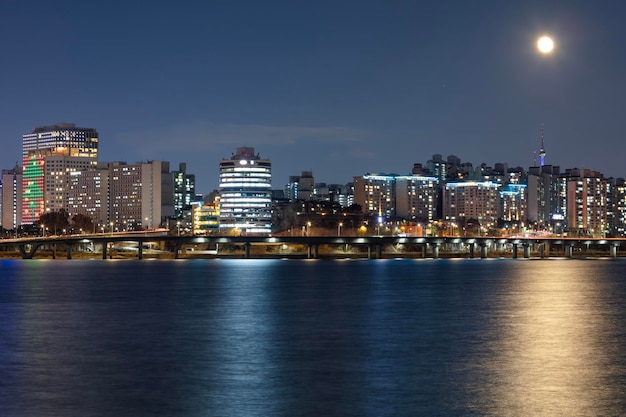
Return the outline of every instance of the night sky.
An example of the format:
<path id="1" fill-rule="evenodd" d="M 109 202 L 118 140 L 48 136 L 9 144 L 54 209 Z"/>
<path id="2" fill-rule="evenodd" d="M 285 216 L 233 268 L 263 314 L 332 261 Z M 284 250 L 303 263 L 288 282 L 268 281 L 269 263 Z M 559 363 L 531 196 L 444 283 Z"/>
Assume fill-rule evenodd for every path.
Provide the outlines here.
<path id="1" fill-rule="evenodd" d="M 21 157 L 21 137 L 36 127 L 65 121 L 100 131 L 100 161 L 168 160 L 173 168 L 186 161 L 190 173 L 196 174 L 198 192 L 207 193 L 218 187 L 218 162 L 241 146 L 253 146 L 262 157 L 273 161 L 273 188 L 281 188 L 291 176 L 311 169 L 317 182 L 346 183 L 365 173 L 409 173 L 416 162 L 425 163 L 433 154 L 454 155 L 472 164 L 505 162 L 512 166 L 532 167 L 544 124 L 546 163 L 568 168 L 589 168 L 614 177 L 626 177 L 626 24 L 626 3 L 595 1 L 320 1 L 50 1 L 4 0 L 0 9 L 2 56 L 0 68 L 0 168 L 12 168 Z M 551 34 L 557 46 L 551 55 L 541 55 L 535 45 L 541 34 Z"/>

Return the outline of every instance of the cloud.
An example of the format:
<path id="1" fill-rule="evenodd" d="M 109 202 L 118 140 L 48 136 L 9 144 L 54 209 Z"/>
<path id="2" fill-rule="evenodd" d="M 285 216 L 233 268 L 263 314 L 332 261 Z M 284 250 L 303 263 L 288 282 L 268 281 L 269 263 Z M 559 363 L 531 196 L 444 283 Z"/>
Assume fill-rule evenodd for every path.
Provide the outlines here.
<path id="1" fill-rule="evenodd" d="M 153 158 L 166 152 L 177 151 L 183 149 L 195 152 L 213 152 L 222 151 L 226 145 L 230 152 L 234 147 L 268 145 L 295 146 L 303 142 L 328 143 L 334 144 L 361 141 L 370 136 L 367 132 L 356 129 L 341 127 L 315 127 L 219 124 L 201 121 L 194 122 L 128 132 L 122 132 L 115 135 L 116 142 L 136 148 L 144 157 Z"/>

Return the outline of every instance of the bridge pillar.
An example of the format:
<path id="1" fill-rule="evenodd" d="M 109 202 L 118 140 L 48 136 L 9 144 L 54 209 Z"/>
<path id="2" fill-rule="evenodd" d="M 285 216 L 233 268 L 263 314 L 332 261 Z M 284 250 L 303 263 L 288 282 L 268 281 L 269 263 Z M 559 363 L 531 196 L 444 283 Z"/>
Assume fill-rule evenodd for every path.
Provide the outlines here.
<path id="1" fill-rule="evenodd" d="M 251 246 L 250 242 L 246 242 L 244 245 L 245 251 L 245 258 L 248 259 L 250 258 L 250 250 Z"/>
<path id="2" fill-rule="evenodd" d="M 382 257 L 382 246 L 383 245 L 380 244 L 376 245 L 376 257 L 377 259 L 381 259 Z"/>
<path id="3" fill-rule="evenodd" d="M 617 255 L 617 247 L 620 245 L 615 244 L 611 244 L 610 247 L 610 257 L 615 258 Z"/>
<path id="4" fill-rule="evenodd" d="M 142 260 L 143 258 L 143 243 L 144 242 L 140 241 L 138 243 L 138 260 Z"/>
<path id="5" fill-rule="evenodd" d="M 573 245 L 571 244 L 566 244 L 565 247 L 565 256 L 568 258 L 573 258 Z"/>
<path id="6" fill-rule="evenodd" d="M 370 244 L 368 244 L 368 259 L 372 260 L 372 245 Z"/>
<path id="7" fill-rule="evenodd" d="M 515 243 L 513 243 L 512 246 L 512 257 L 513 259 L 517 259 L 518 257 L 518 245 Z"/>
<path id="8" fill-rule="evenodd" d="M 67 252 L 67 259 L 72 259 L 72 245 L 68 242 L 67 244 L 66 242 Z"/>
<path id="9" fill-rule="evenodd" d="M 474 258 L 475 254 L 475 243 L 469 243 L 469 258 L 472 259 Z"/>
<path id="10" fill-rule="evenodd" d="M 107 259 L 107 251 L 108 243 L 107 241 L 103 241 L 102 244 L 102 259 L 105 260 Z"/>
<path id="11" fill-rule="evenodd" d="M 52 259 L 56 259 L 56 243 L 52 245 Z"/>
<path id="12" fill-rule="evenodd" d="M 34 255 L 34 254 L 40 245 L 33 245 L 29 244 L 23 245 L 25 244 L 19 244 L 18 247 L 23 259 L 32 259 Z"/>
<path id="13" fill-rule="evenodd" d="M 177 240 L 174 244 L 174 259 L 179 259 L 179 244 Z"/>
<path id="14" fill-rule="evenodd" d="M 530 258 L 530 244 L 528 243 L 524 243 L 523 246 L 523 255 L 526 259 Z"/>
<path id="15" fill-rule="evenodd" d="M 422 245 L 422 259 L 425 259 L 427 255 L 427 244 L 425 243 L 423 244 Z"/>
<path id="16" fill-rule="evenodd" d="M 546 244 L 545 243 L 541 243 L 539 247 L 540 257 L 541 259 L 545 258 L 546 246 Z"/>
<path id="17" fill-rule="evenodd" d="M 483 259 L 487 258 L 487 244 L 484 242 L 483 242 L 479 244 L 480 248 L 480 253 L 481 259 Z"/>
<path id="18" fill-rule="evenodd" d="M 432 251 L 433 259 L 438 259 L 439 257 L 439 248 L 440 244 L 438 243 L 433 243 L 432 246 Z"/>

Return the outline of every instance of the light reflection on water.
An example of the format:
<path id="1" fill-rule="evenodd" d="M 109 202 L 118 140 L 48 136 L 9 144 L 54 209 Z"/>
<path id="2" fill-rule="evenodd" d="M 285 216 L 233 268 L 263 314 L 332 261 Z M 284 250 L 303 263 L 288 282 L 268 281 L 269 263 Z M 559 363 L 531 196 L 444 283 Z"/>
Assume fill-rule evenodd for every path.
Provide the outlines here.
<path id="1" fill-rule="evenodd" d="M 506 278 L 511 286 L 491 311 L 490 326 L 494 332 L 476 359 L 476 380 L 469 380 L 468 390 L 476 393 L 473 406 L 492 415 L 526 416 L 531 415 L 572 416 L 618 415 L 624 413 L 624 360 L 615 361 L 624 345 L 623 326 L 616 327 L 616 321 L 624 318 L 623 285 L 597 273 L 602 261 L 589 262 L 541 262 L 526 264 L 519 268 L 513 268 Z M 614 289 L 622 292 L 619 304 L 614 303 Z"/>
<path id="2" fill-rule="evenodd" d="M 0 416 L 76 415 L 155 416 L 283 416 L 303 415 L 414 416 L 626 415 L 626 284 L 622 275 L 626 260 L 473 260 L 296 261 L 292 260 L 136 261 L 0 261 Z"/>

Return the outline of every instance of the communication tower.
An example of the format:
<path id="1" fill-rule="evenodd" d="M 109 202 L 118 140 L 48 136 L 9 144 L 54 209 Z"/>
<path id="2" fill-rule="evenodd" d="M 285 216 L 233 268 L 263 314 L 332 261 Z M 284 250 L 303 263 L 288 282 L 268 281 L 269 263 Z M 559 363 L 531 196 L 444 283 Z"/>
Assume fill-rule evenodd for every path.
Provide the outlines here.
<path id="1" fill-rule="evenodd" d="M 544 145 L 544 133 L 543 122 L 541 125 L 541 146 L 539 151 L 540 161 L 540 166 L 544 166 L 546 153 Z"/>

